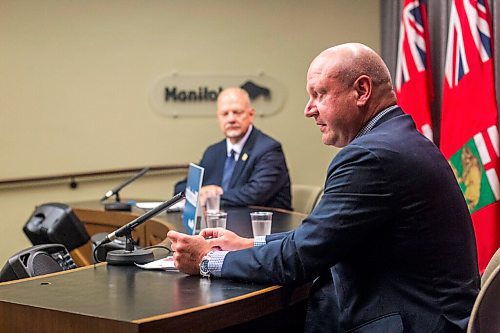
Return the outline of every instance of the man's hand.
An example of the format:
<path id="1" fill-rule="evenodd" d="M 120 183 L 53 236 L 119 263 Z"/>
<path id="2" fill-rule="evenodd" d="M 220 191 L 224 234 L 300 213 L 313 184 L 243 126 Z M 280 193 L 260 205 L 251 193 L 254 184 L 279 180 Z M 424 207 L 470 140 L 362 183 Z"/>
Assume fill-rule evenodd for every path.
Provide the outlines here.
<path id="1" fill-rule="evenodd" d="M 200 270 L 199 265 L 203 257 L 210 251 L 212 246 L 201 236 L 191 236 L 171 230 L 168 232 L 167 236 L 172 243 L 171 247 L 174 252 L 173 257 L 175 266 L 180 271 L 192 275 L 200 275 Z"/>
<path id="2" fill-rule="evenodd" d="M 211 247 L 219 249 L 225 251 L 231 251 L 245 249 L 253 246 L 253 239 L 245 238 L 239 236 L 233 232 L 222 228 L 208 228 L 202 230 L 200 234 L 209 243 Z"/>
<path id="3" fill-rule="evenodd" d="M 207 199 L 208 194 L 218 195 L 222 195 L 223 191 L 222 187 L 215 185 L 207 185 L 200 188 L 199 195 L 200 204 L 201 206 L 205 206 L 206 202 L 206 197 Z"/>

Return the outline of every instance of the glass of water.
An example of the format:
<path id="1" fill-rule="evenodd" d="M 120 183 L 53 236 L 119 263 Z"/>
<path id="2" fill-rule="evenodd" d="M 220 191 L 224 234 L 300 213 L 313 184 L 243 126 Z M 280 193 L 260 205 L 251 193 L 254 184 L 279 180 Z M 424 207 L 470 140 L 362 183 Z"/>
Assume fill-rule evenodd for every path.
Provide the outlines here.
<path id="1" fill-rule="evenodd" d="M 222 228 L 226 228 L 227 217 L 227 213 L 225 212 L 220 211 L 214 212 L 208 212 L 207 210 L 206 217 L 206 222 L 207 228 L 218 228 L 218 227 Z"/>
<path id="2" fill-rule="evenodd" d="M 206 197 L 206 212 L 209 213 L 214 213 L 219 211 L 220 209 L 220 195 L 216 193 L 212 192 L 209 192 Z"/>
<path id="3" fill-rule="evenodd" d="M 254 237 L 258 236 L 262 236 L 269 235 L 271 232 L 272 220 L 272 212 L 264 212 L 260 211 L 262 212 L 254 212 L 250 213 L 252 224 L 253 235 Z"/>

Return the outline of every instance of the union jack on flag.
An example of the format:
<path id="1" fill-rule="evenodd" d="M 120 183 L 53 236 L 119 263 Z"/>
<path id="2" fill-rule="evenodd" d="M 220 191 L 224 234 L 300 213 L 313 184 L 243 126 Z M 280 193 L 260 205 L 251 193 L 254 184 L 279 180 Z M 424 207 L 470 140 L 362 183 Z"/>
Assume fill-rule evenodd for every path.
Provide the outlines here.
<path id="1" fill-rule="evenodd" d="M 465 74 L 466 75 L 469 71 L 469 66 L 467 60 L 464 43 L 462 27 L 455 4 L 453 1 L 451 8 L 449 28 L 445 62 L 445 78 L 450 88 L 455 87 Z"/>
<path id="2" fill-rule="evenodd" d="M 488 23 L 488 13 L 485 4 L 485 0 L 477 0 L 477 6 L 474 6 L 469 0 L 465 0 L 464 4 L 470 27 L 471 32 L 476 46 L 480 54 L 482 62 L 485 62 L 490 59 L 492 55 L 491 45 L 491 32 L 490 27 Z"/>
<path id="3" fill-rule="evenodd" d="M 421 0 L 405 0 L 401 17 L 401 21 L 398 48 L 398 57 L 396 66 L 395 85 L 398 103 L 406 113 L 410 114 L 415 122 L 417 129 L 429 139 L 433 139 L 430 105 L 433 93 L 431 69 L 430 70 L 429 36 L 427 22 L 427 1 Z"/>
<path id="4" fill-rule="evenodd" d="M 448 39 L 446 57 L 445 77 L 449 86 L 453 87 L 457 85 L 461 78 L 469 72 L 469 65 L 466 57 L 462 27 L 455 3 L 454 1 L 451 8 L 450 23 L 450 28 L 448 32 Z M 491 42 L 491 30 L 487 18 L 487 11 L 483 0 L 478 0 L 476 6 L 468 0 L 463 1 L 465 15 L 469 26 L 464 28 L 470 29 L 471 36 L 478 51 L 482 62 L 488 61 L 492 57 Z"/>
<path id="5" fill-rule="evenodd" d="M 421 6 L 426 4 L 421 4 L 421 1 L 410 1 L 404 6 L 401 21 L 399 43 L 399 54 L 396 66 L 396 81 L 395 83 L 397 91 L 401 91 L 401 86 L 406 82 L 410 80 L 410 76 L 407 64 L 408 60 L 413 62 L 418 72 L 421 72 L 425 70 L 427 61 L 426 56 L 427 49 L 424 34 L 425 31 L 422 17 Z M 402 52 L 405 39 L 407 40 L 410 52 L 409 54 Z"/>

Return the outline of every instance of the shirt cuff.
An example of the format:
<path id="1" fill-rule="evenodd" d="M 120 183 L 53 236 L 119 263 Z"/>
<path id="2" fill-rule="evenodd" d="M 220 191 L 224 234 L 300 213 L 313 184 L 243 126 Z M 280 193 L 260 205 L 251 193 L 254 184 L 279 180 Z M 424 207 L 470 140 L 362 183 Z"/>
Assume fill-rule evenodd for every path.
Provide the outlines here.
<path id="1" fill-rule="evenodd" d="M 218 277 L 221 277 L 221 272 L 223 263 L 226 255 L 229 251 L 214 251 L 210 257 L 209 261 L 208 262 L 208 269 L 211 275 Z"/>
<path id="2" fill-rule="evenodd" d="M 266 236 L 256 236 L 254 239 L 254 247 L 256 247 L 266 245 Z"/>
<path id="3" fill-rule="evenodd" d="M 223 264 L 225 257 L 229 251 L 214 251 L 211 255 L 209 260 L 208 263 L 208 269 L 211 275 L 215 276 L 216 277 L 221 277 L 221 272 Z M 266 236 L 256 236 L 254 239 L 254 247 L 262 246 L 266 244 Z"/>

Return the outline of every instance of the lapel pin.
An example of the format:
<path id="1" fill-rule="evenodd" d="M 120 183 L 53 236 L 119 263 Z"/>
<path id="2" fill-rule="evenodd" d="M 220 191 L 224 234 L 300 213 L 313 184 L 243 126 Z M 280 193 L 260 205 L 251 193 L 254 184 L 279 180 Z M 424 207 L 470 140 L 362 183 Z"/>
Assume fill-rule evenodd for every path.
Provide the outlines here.
<path id="1" fill-rule="evenodd" d="M 247 152 L 246 154 L 245 152 L 242 156 L 242 161 L 246 161 L 248 158 Z"/>

